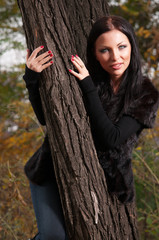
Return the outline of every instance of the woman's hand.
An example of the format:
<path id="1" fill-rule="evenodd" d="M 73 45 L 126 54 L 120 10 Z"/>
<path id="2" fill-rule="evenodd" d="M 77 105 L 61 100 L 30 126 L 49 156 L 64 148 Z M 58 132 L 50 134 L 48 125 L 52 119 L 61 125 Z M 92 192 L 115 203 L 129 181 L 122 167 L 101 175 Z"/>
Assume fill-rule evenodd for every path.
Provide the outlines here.
<path id="1" fill-rule="evenodd" d="M 70 73 L 72 74 L 80 80 L 82 80 L 86 77 L 89 76 L 89 73 L 83 62 L 80 58 L 80 57 L 76 55 L 77 56 L 72 56 L 71 60 L 73 64 L 77 70 L 79 72 L 72 71 L 74 70 L 69 69 Z"/>
<path id="2" fill-rule="evenodd" d="M 48 51 L 38 56 L 36 55 L 45 47 L 41 46 L 37 48 L 32 52 L 31 56 L 30 53 L 30 52 L 31 51 L 27 50 L 26 63 L 27 67 L 32 70 L 36 72 L 41 72 L 46 68 L 53 64 L 53 61 L 49 61 L 51 60 L 53 56 L 52 51 Z"/>

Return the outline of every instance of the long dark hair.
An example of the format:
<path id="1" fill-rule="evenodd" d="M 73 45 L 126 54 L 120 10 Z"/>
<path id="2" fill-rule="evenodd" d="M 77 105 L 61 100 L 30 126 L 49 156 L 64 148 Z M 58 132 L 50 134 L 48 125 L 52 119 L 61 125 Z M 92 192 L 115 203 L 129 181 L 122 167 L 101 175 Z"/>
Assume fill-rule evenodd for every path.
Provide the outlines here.
<path id="1" fill-rule="evenodd" d="M 87 45 L 87 67 L 92 78 L 95 83 L 99 89 L 99 90 L 104 89 L 102 85 L 110 85 L 110 79 L 109 75 L 100 65 L 95 56 L 95 43 L 98 37 L 102 34 L 115 29 L 119 30 L 127 36 L 131 45 L 131 58 L 130 63 L 124 74 L 122 81 L 120 85 L 119 92 L 123 92 L 123 99 L 122 104 L 125 112 L 127 109 L 131 102 L 140 92 L 141 86 L 143 79 L 141 71 L 141 67 L 140 56 L 137 42 L 135 34 L 132 26 L 123 18 L 119 16 L 107 16 L 101 18 L 95 22 L 92 28 L 88 38 Z"/>

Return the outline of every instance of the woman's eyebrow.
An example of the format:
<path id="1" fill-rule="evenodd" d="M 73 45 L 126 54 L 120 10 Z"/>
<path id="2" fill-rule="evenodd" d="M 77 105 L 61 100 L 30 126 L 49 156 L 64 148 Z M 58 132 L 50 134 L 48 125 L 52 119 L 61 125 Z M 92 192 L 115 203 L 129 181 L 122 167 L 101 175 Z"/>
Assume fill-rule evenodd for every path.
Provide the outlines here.
<path id="1" fill-rule="evenodd" d="M 100 47 L 110 48 L 112 47 L 104 44 L 101 44 Z M 124 43 L 125 44 L 127 44 L 123 41 L 117 44 L 117 46 L 118 46 Z"/>
<path id="2" fill-rule="evenodd" d="M 102 44 L 97 48 L 99 49 L 106 48 L 111 49 L 111 46 L 105 45 L 104 43 L 100 43 Z M 119 42 L 116 46 L 118 46 L 122 44 L 126 44 L 126 42 L 124 41 Z"/>
<path id="3" fill-rule="evenodd" d="M 116 45 L 118 46 L 124 43 L 124 41 L 123 41 L 119 43 Z"/>

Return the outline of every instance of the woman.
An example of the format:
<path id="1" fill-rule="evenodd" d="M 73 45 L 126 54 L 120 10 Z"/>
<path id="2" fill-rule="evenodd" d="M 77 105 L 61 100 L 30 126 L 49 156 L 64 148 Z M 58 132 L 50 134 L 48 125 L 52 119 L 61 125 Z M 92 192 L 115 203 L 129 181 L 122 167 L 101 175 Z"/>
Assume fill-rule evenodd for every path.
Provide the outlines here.
<path id="1" fill-rule="evenodd" d="M 104 170 L 109 191 L 111 196 L 116 195 L 121 202 L 126 204 L 134 201 L 134 194 L 133 175 L 131 165 L 131 156 L 133 148 L 136 143 L 140 133 L 145 128 L 150 128 L 153 126 L 158 106 L 158 92 L 151 83 L 148 78 L 143 77 L 141 71 L 140 57 L 134 32 L 132 27 L 127 21 L 120 17 L 116 16 L 110 16 L 99 19 L 93 26 L 88 39 L 87 50 L 87 68 L 78 56 L 72 56 L 71 60 L 76 70 L 76 71 L 69 69 L 70 73 L 74 75 L 79 80 L 79 84 L 82 90 L 85 104 L 87 112 L 90 118 L 92 133 L 99 161 Z M 37 162 L 34 162 L 33 158 L 30 159 L 30 163 L 25 166 L 26 173 L 30 180 L 33 202 L 38 224 L 39 234 L 34 238 L 39 240 L 56 239 L 65 239 L 65 229 L 59 197 L 55 178 L 49 173 L 49 169 L 53 170 L 48 141 L 46 137 L 41 149 L 34 156 Z M 35 112 L 41 124 L 45 125 L 45 122 L 38 89 L 38 76 L 41 71 L 54 63 L 50 61 L 53 56 L 50 51 L 43 53 L 37 57 L 37 55 L 43 47 L 39 47 L 33 51 L 32 55 L 27 54 L 26 72 L 24 77 L 29 93 L 29 97 Z M 55 210 L 59 212 L 55 217 Z M 43 224 L 47 217 L 47 224 Z M 41 174 L 39 169 L 43 169 Z M 48 165 L 46 166 L 46 158 Z M 55 203 L 51 200 L 55 199 Z"/>

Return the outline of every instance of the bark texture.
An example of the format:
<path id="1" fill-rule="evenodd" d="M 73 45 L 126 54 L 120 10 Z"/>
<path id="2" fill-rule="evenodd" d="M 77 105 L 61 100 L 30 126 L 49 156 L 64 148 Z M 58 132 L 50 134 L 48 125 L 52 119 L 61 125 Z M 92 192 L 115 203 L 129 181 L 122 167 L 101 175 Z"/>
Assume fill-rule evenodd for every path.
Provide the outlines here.
<path id="1" fill-rule="evenodd" d="M 40 90 L 46 119 L 47 130 L 48 130 L 54 166 L 65 217 L 68 235 L 70 240 L 125 240 L 138 239 L 135 208 L 135 204 L 126 205 L 120 204 L 116 198 L 110 198 L 107 188 L 103 171 L 99 163 L 93 143 L 88 118 L 85 111 L 80 90 L 76 79 L 69 74 L 68 69 L 72 67 L 70 60 L 72 54 L 77 54 L 83 59 L 85 59 L 86 45 L 86 40 L 92 24 L 98 18 L 108 14 L 108 8 L 107 1 L 103 0 L 23 0 L 18 0 L 19 7 L 22 15 L 23 22 L 28 48 L 32 50 L 41 45 L 45 46 L 44 51 L 48 50 L 52 50 L 54 55 L 54 65 L 42 73 Z"/>

